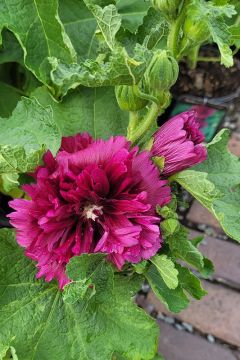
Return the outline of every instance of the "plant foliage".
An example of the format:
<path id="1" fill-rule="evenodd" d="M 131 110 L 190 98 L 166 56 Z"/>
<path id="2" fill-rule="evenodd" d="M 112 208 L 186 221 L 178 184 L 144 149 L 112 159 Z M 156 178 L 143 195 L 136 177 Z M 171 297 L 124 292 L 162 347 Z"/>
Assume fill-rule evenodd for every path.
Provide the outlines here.
<path id="1" fill-rule="evenodd" d="M 190 66 L 196 66 L 200 47 L 204 44 L 215 43 L 219 50 L 219 61 L 226 67 L 233 66 L 233 47 L 235 52 L 240 48 L 239 7 L 234 1 L 181 0 L 172 7 L 160 7 L 160 1 L 134 0 L 0 0 L 0 192 L 13 197 L 25 197 L 20 185 L 29 181 L 28 176 L 42 161 L 43 154 L 49 149 L 55 154 L 59 149 L 62 137 L 88 131 L 95 139 L 119 135 L 127 136 L 133 143 L 149 150 L 152 135 L 157 128 L 157 116 L 165 110 L 171 101 L 170 88 L 177 79 L 179 61 L 187 61 Z M 164 239 L 164 247 L 151 259 L 135 265 L 126 265 L 122 272 L 117 272 L 102 254 L 87 254 L 72 258 L 67 267 L 67 272 L 72 281 L 61 292 L 53 280 L 50 284 L 35 278 L 36 271 L 34 262 L 26 258 L 16 242 L 14 229 L 0 229 L 0 359 L 29 360 L 65 360 L 146 360 L 163 359 L 157 352 L 158 328 L 153 319 L 134 304 L 134 297 L 144 281 L 148 281 L 156 295 L 171 312 L 179 312 L 187 307 L 191 297 L 200 300 L 206 293 L 197 276 L 190 271 L 189 266 L 206 278 L 213 270 L 213 264 L 201 254 L 197 247 L 198 241 L 190 240 L 188 232 L 179 222 L 177 214 L 177 200 L 157 211 L 162 218 L 161 228 Z M 171 184 L 177 183 L 187 190 L 216 216 L 226 233 L 240 242 L 240 160 L 226 151 L 228 132 L 222 130 L 208 146 L 208 160 L 192 169 L 183 171 L 170 178 Z M 115 98 L 115 86 L 130 86 L 143 105 L 138 111 L 121 111 L 121 100 Z M 151 74 L 150 68 L 158 70 L 152 63 L 161 56 L 160 73 Z M 156 163 L 160 168 L 165 165 L 162 158 L 156 158 Z M 173 184 L 173 195 L 176 188 Z"/>

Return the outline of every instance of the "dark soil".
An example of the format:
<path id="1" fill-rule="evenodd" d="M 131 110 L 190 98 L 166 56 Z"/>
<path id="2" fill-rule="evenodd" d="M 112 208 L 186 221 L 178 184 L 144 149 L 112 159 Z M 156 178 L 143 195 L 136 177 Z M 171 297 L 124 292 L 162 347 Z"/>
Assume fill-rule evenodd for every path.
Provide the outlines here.
<path id="1" fill-rule="evenodd" d="M 173 95 L 177 97 L 185 95 L 189 95 L 201 97 L 221 97 L 226 96 L 235 92 L 240 88 L 240 61 L 239 57 L 235 57 L 234 61 L 235 63 L 233 67 L 229 68 L 225 67 L 218 62 L 203 62 L 199 61 L 196 69 L 190 69 L 186 62 L 182 62 L 180 65 L 180 75 L 176 84 L 172 89 Z M 209 48 L 201 50 L 200 56 L 214 57 L 219 56 L 215 49 L 210 49 Z"/>
<path id="2" fill-rule="evenodd" d="M 10 226 L 8 218 L 7 219 L 6 215 L 11 212 L 9 205 L 8 207 L 8 202 L 13 199 L 8 196 L 4 195 L 0 193 L 0 228 L 4 227 L 8 227 Z"/>

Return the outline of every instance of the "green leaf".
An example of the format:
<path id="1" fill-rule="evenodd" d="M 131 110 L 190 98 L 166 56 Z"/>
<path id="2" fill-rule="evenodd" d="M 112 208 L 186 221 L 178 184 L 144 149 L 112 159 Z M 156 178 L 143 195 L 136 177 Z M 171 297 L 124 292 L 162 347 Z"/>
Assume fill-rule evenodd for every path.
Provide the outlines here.
<path id="1" fill-rule="evenodd" d="M 227 146 L 229 138 L 229 131 L 223 128 L 216 136 L 211 143 L 208 144 L 208 157 L 206 161 L 190 170 L 180 173 L 172 178 L 178 182 L 185 188 L 215 216 L 227 234 L 234 239 L 240 241 L 240 224 L 239 220 L 240 204 L 239 200 L 240 198 L 240 160 L 234 155 L 227 150 Z"/>
<path id="2" fill-rule="evenodd" d="M 196 22 L 204 20 L 205 25 L 209 30 L 214 42 L 217 44 L 221 54 L 221 63 L 227 67 L 233 66 L 233 59 L 232 52 L 230 48 L 231 42 L 231 34 L 228 26 L 226 23 L 226 17 L 230 18 L 237 13 L 233 5 L 226 4 L 222 4 L 222 3 L 218 5 L 210 1 L 207 2 L 203 0 L 192 0 L 191 4 L 187 8 L 189 18 Z"/>
<path id="3" fill-rule="evenodd" d="M 203 277 L 207 278 L 213 274 L 215 269 L 214 270 L 214 265 L 210 259 L 204 257 L 203 262 L 204 260 L 204 266 L 200 273 Z"/>
<path id="4" fill-rule="evenodd" d="M 5 83 L 0 81 L 0 116 L 3 117 L 9 117 L 16 106 L 21 97 L 21 95 L 20 91 L 16 88 Z"/>
<path id="5" fill-rule="evenodd" d="M 172 194 L 172 197 L 171 202 L 161 208 L 162 207 L 158 206 L 156 208 L 157 213 L 164 219 L 178 219 L 177 208 L 177 204 L 178 206 L 176 195 Z M 173 227 L 173 229 L 177 227 L 174 226 Z M 174 224 L 173 222 L 172 225 L 175 225 Z M 171 221 L 170 224 L 171 225 Z M 171 232 L 172 234 L 172 231 Z"/>
<path id="6" fill-rule="evenodd" d="M 210 30 L 213 40 L 218 46 L 221 56 L 221 64 L 226 65 L 224 66 L 229 67 L 233 66 L 233 58 L 232 51 L 230 47 L 231 43 L 231 34 L 227 26 L 224 22 L 224 21 L 219 22 L 219 20 L 213 19 L 212 20 L 210 24 Z"/>
<path id="7" fill-rule="evenodd" d="M 138 30 L 137 37 L 138 42 L 145 45 L 149 49 L 157 49 L 161 48 L 162 49 L 166 47 L 167 36 L 169 32 L 169 25 L 164 17 L 161 12 L 157 11 L 151 7 L 146 15 L 143 20 L 143 23 Z"/>
<path id="8" fill-rule="evenodd" d="M 159 354 L 155 356 L 152 360 L 164 360 L 163 356 Z"/>
<path id="9" fill-rule="evenodd" d="M 83 0 L 86 4 L 87 2 L 89 6 L 90 6 L 99 5 L 97 6 L 103 7 L 111 4 L 115 4 L 116 2 L 116 0 Z"/>
<path id="10" fill-rule="evenodd" d="M 200 280 L 188 269 L 176 263 L 176 267 L 178 271 L 178 276 L 179 282 L 182 288 L 186 290 L 191 296 L 198 300 L 199 300 L 208 293 L 202 288 Z"/>
<path id="11" fill-rule="evenodd" d="M 52 108 L 54 120 L 61 130 L 63 136 L 75 135 L 76 133 L 88 131 L 94 138 L 102 138 L 106 139 L 114 135 L 126 135 L 126 130 L 128 122 L 128 113 L 121 111 L 117 103 L 114 91 L 114 88 L 110 87 L 93 89 L 89 88 L 78 88 L 72 93 L 67 95 L 61 102 L 57 102 L 49 93 L 45 88 L 39 88 L 32 94 L 44 107 L 50 104 Z"/>
<path id="12" fill-rule="evenodd" d="M 147 265 L 148 267 L 148 262 L 149 261 L 145 260 L 140 262 L 139 263 L 133 264 L 134 270 L 139 274 L 143 274 L 145 272 Z"/>
<path id="13" fill-rule="evenodd" d="M 154 320 L 144 313 L 144 311 L 136 306 L 131 299 L 139 289 L 143 278 L 139 276 L 133 278 L 125 277 L 121 275 L 115 275 L 113 293 L 110 297 L 108 292 L 103 290 L 105 298 L 104 302 L 99 303 L 94 295 L 88 302 L 80 299 L 75 304 L 70 304 L 63 301 L 62 292 L 58 290 L 57 285 L 53 282 L 49 284 L 35 279 L 35 264 L 24 256 L 21 248 L 16 244 L 13 230 L 2 229 L 0 233 L 1 250 L 0 257 L 0 344 L 12 345 L 16 350 L 18 360 L 63 360 L 67 359 L 76 360 L 112 360 L 112 353 L 117 352 L 128 360 L 152 359 L 156 353 L 158 333 L 158 327 Z"/>
<path id="14" fill-rule="evenodd" d="M 6 356 L 2 357 L 1 358 L 1 359 L 6 360 L 18 360 L 18 358 L 15 350 L 14 347 L 11 346 L 8 350 Z M 1 352 L 0 355 L 1 357 Z"/>
<path id="15" fill-rule="evenodd" d="M 11 62 L 17 62 L 23 64 L 24 53 L 16 37 L 9 31 L 5 29 L 2 33 L 2 45 L 0 49 L 0 64 Z"/>
<path id="16" fill-rule="evenodd" d="M 185 227 L 181 226 L 177 232 L 170 236 L 166 238 L 166 240 L 169 246 L 172 256 L 185 262 L 189 264 L 195 268 L 200 272 L 202 276 L 207 277 L 213 273 L 214 269 L 212 262 L 208 259 L 204 257 L 191 240 L 188 240 L 188 235 L 189 231 Z"/>
<path id="17" fill-rule="evenodd" d="M 167 240 L 168 243 L 172 254 L 174 256 L 178 259 L 180 259 L 184 261 L 193 266 L 200 271 L 201 271 L 204 266 L 203 257 L 203 256 L 200 252 L 188 239 L 188 231 L 182 225 L 180 229 L 177 233 L 173 235 L 168 237 Z"/>
<path id="18" fill-rule="evenodd" d="M 106 42 L 111 50 L 113 50 L 115 46 L 115 37 L 117 33 L 121 26 L 121 17 L 118 13 L 116 6 L 113 5 L 109 5 L 103 8 L 97 5 L 93 6 L 89 6 L 89 7 L 93 14 L 97 22 L 98 26 L 102 33 Z M 87 5 L 92 1 L 84 0 Z"/>
<path id="19" fill-rule="evenodd" d="M 136 33 L 140 25 L 142 24 L 144 16 L 146 15 L 150 5 L 148 1 L 142 0 L 118 0 L 117 3 L 118 12 L 122 15 L 122 25 L 124 28 L 132 33 Z"/>
<path id="20" fill-rule="evenodd" d="M 200 243 L 204 240 L 204 235 L 201 235 L 197 236 L 195 238 L 191 239 L 192 244 L 196 247 L 198 247 Z"/>
<path id="21" fill-rule="evenodd" d="M 173 312 L 177 313 L 184 309 L 189 305 L 189 301 L 187 297 L 181 287 L 179 286 L 175 289 L 169 289 L 165 283 L 159 272 L 155 266 L 151 265 L 145 275 L 152 289 L 159 300 L 163 302 L 167 309 Z"/>
<path id="22" fill-rule="evenodd" d="M 195 167 L 194 170 L 207 173 L 208 174 L 208 178 L 221 193 L 234 188 L 240 184 L 240 159 L 236 156 L 230 153 L 227 149 L 230 133 L 229 129 L 222 129 L 215 137 L 212 142 L 207 145 L 208 155 L 207 160 L 200 164 Z"/>
<path id="23" fill-rule="evenodd" d="M 67 64 L 57 60 L 56 59 L 52 60 L 53 70 L 51 73 L 51 77 L 52 81 L 55 86 L 55 92 L 58 97 L 66 95 L 69 89 L 74 89 L 80 85 L 88 87 L 114 86 L 121 84 L 131 85 L 139 82 L 151 58 L 151 53 L 145 48 L 137 44 L 134 53 L 133 57 L 129 57 L 125 49 L 121 47 L 116 47 L 107 61 L 103 62 L 88 60 L 79 64 Z"/>
<path id="24" fill-rule="evenodd" d="M 62 22 L 64 26 L 65 30 L 69 37 L 77 53 L 78 61 L 80 62 L 90 58 L 94 59 L 97 55 L 98 43 L 95 33 L 97 28 L 97 24 L 96 20 L 93 15 L 86 6 L 83 1 L 75 0 L 59 0 L 59 15 Z"/>
<path id="25" fill-rule="evenodd" d="M 106 261 L 106 256 L 103 254 L 83 254 L 80 256 L 72 258 L 70 262 L 67 266 L 67 273 L 69 278 L 74 281 L 65 286 L 63 297 L 65 302 L 74 303 L 80 299 L 83 299 L 87 294 L 90 298 L 96 295 L 98 303 L 105 300 L 106 292 L 108 292 L 110 297 L 113 289 L 113 271 L 112 267 L 110 263 Z"/>
<path id="26" fill-rule="evenodd" d="M 42 106 L 34 99 L 23 98 L 18 104 L 9 119 L 0 119 L 0 125 L 1 129 L 0 136 L 0 176 L 2 176 L 2 180 L 8 188 L 15 188 L 18 181 L 18 174 L 32 171 L 40 163 L 42 156 L 46 149 L 50 149 L 55 154 L 58 149 L 59 149 L 61 140 L 61 134 L 55 122 L 54 123 L 52 112 L 50 107 L 45 108 Z"/>
<path id="27" fill-rule="evenodd" d="M 173 218 L 168 218 L 170 219 L 163 220 L 160 225 L 161 225 L 161 229 L 165 237 L 167 237 L 173 235 L 179 230 L 179 228 L 180 224 L 178 220 Z"/>
<path id="28" fill-rule="evenodd" d="M 70 39 L 77 53 L 78 59 L 78 63 L 87 59 L 96 59 L 98 54 L 99 44 L 97 30 L 97 22 L 95 18 L 83 1 L 75 0 L 59 0 L 59 16 Z M 122 18 L 122 32 L 127 43 L 132 34 L 125 29 L 128 29 L 135 34 L 136 30 L 140 26 L 149 6 L 144 0 L 119 0 L 116 5 L 118 12 Z M 91 5 L 97 5 L 104 6 L 115 1 L 105 1 L 101 2 L 97 1 L 91 1 Z M 137 41 L 134 38 L 134 47 Z"/>
<path id="29" fill-rule="evenodd" d="M 165 255 L 157 255 L 153 257 L 152 257 L 150 261 L 154 264 L 161 276 L 163 280 L 169 289 L 175 289 L 178 285 L 178 271 L 175 267 L 175 265 L 173 261 Z"/>
<path id="30" fill-rule="evenodd" d="M 233 45 L 237 47 L 238 48 L 240 48 L 240 25 L 236 25 L 238 24 L 234 25 L 229 28 L 231 35 L 231 45 Z"/>
<path id="31" fill-rule="evenodd" d="M 49 68 L 48 58 L 50 57 L 59 59 L 64 62 L 72 62 L 75 58 L 75 53 L 71 43 L 58 16 L 58 4 L 57 0 L 51 0 L 47 1 L 41 0 L 9 0 L 6 2 L 2 1 L 0 4 L 0 31 L 5 27 L 14 33 L 22 47 L 25 55 L 25 64 L 35 75 L 42 82 L 47 83 L 48 81 L 50 66 Z"/>
<path id="32" fill-rule="evenodd" d="M 207 209 L 211 211 L 212 202 L 216 198 L 221 195 L 214 185 L 208 178 L 207 172 L 202 172 L 195 170 L 185 170 L 173 176 L 172 179 L 176 181 L 202 203 Z"/>
<path id="33" fill-rule="evenodd" d="M 231 190 L 225 194 L 220 198 L 213 201 L 212 210 L 213 208 L 213 213 L 220 223 L 225 233 L 235 240 L 240 241 L 240 224 L 239 220 L 240 210 L 240 190 L 239 186 L 231 192 Z"/>

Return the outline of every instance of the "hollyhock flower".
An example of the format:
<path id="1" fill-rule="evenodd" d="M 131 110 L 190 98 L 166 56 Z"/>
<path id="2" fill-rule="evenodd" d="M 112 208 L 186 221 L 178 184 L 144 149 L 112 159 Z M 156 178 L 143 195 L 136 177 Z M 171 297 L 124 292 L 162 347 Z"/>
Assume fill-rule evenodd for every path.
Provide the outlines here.
<path id="1" fill-rule="evenodd" d="M 195 111 L 186 111 L 174 117 L 161 126 L 154 136 L 154 141 L 152 151 L 153 156 L 162 157 L 164 158 L 164 167 L 162 173 L 163 175 L 168 176 L 206 160 L 207 155 L 207 151 L 205 147 L 202 143 L 204 141 L 204 137 L 199 128 L 199 124 L 196 120 L 196 115 Z"/>
<path id="2" fill-rule="evenodd" d="M 138 147 L 130 148 L 130 144 L 125 138 L 120 136 L 112 137 L 108 140 L 94 140 L 86 133 L 63 139 L 61 147 L 55 159 L 49 150 L 44 157 L 44 165 L 37 168 L 34 175 L 36 183 L 22 187 L 32 200 L 16 199 L 10 202 L 10 206 L 17 211 L 9 215 L 11 223 L 17 230 L 17 242 L 26 249 L 26 255 L 37 262 L 38 272 L 37 277 L 45 277 L 46 281 L 51 281 L 54 277 L 58 280 L 60 288 L 70 281 L 65 274 L 66 265 L 72 257 L 84 253 L 102 252 L 107 254 L 109 260 L 120 270 L 126 262 L 136 263 L 144 259 L 148 259 L 156 253 L 161 246 L 161 236 L 159 226 L 160 219 L 156 215 L 156 204 L 162 206 L 168 203 L 171 198 L 167 180 L 159 180 L 159 172 L 151 160 L 151 153 L 147 151 L 138 153 Z"/>

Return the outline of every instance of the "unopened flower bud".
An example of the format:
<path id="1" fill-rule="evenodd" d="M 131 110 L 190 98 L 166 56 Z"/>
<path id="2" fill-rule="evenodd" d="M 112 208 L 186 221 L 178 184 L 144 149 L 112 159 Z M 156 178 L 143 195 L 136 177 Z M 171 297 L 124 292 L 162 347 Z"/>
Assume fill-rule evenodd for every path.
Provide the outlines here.
<path id="1" fill-rule="evenodd" d="M 121 109 L 121 110 L 132 111 L 136 111 L 140 110 L 145 107 L 148 103 L 148 101 L 138 96 L 139 93 L 137 85 L 132 86 L 124 85 L 120 85 L 115 87 L 115 91 L 116 97 L 118 104 Z"/>
<path id="2" fill-rule="evenodd" d="M 184 33 L 185 37 L 191 41 L 194 45 L 198 45 L 207 40 L 210 34 L 208 27 L 205 21 L 198 21 L 191 17 L 187 17 L 184 24 Z"/>
<path id="3" fill-rule="evenodd" d="M 152 4 L 153 7 L 158 11 L 162 12 L 167 18 L 172 19 L 176 18 L 178 8 L 181 2 L 181 0 L 151 0 Z"/>
<path id="4" fill-rule="evenodd" d="M 145 82 L 148 89 L 149 93 L 153 93 L 156 97 L 155 92 L 164 91 L 168 91 L 171 87 L 176 81 L 178 77 L 179 69 L 177 61 L 171 56 L 170 56 L 166 50 L 160 50 L 155 53 L 145 75 Z"/>

